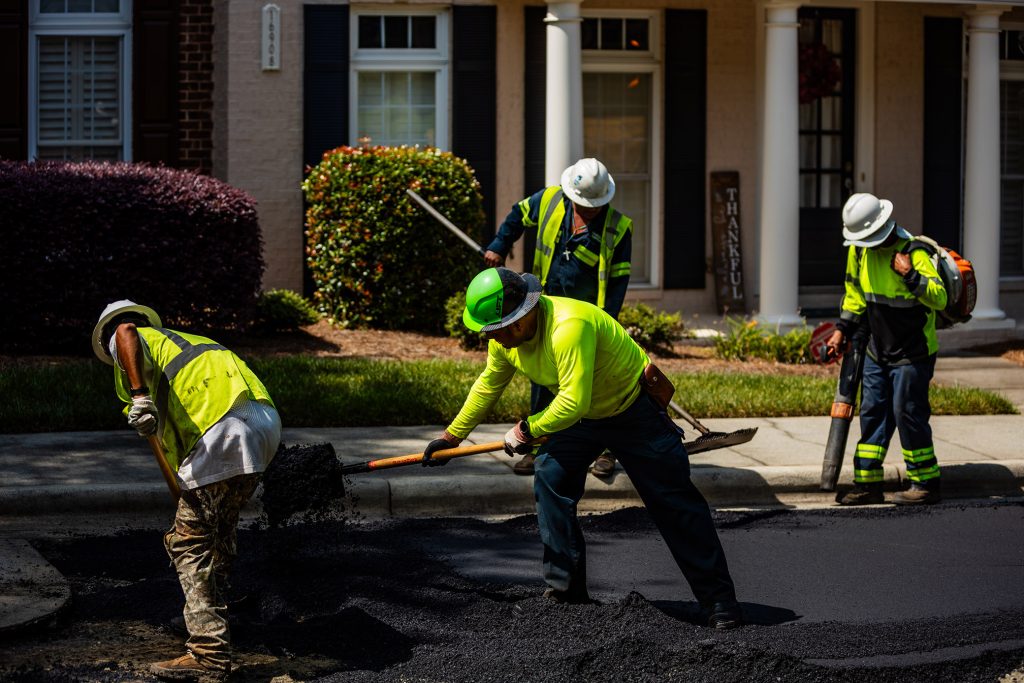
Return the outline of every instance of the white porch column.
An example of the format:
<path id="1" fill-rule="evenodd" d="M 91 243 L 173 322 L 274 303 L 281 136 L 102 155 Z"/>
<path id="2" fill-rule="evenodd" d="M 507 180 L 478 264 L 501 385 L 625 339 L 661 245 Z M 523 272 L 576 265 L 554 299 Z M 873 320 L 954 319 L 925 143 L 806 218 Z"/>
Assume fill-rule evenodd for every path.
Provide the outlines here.
<path id="1" fill-rule="evenodd" d="M 760 294 L 759 319 L 769 324 L 798 325 L 803 321 L 798 314 L 799 227 L 798 92 L 798 2 L 775 2 L 766 6 L 765 25 L 763 132 L 760 177 Z"/>
<path id="2" fill-rule="evenodd" d="M 544 106 L 546 111 L 545 152 L 545 183 L 549 185 L 558 184 L 563 170 L 583 156 L 582 70 L 581 65 L 581 26 L 580 5 L 582 0 L 548 3 L 546 19 L 546 102 L 526 106 Z"/>
<path id="3" fill-rule="evenodd" d="M 999 18 L 1004 9 L 980 5 L 968 13 L 968 65 L 965 176 L 964 250 L 976 268 L 977 284 L 977 301 L 973 317 L 978 320 L 1001 320 L 1007 316 L 999 307 L 999 267 L 1001 186 L 999 137 L 1000 133 L 999 66 L 998 46 Z"/>

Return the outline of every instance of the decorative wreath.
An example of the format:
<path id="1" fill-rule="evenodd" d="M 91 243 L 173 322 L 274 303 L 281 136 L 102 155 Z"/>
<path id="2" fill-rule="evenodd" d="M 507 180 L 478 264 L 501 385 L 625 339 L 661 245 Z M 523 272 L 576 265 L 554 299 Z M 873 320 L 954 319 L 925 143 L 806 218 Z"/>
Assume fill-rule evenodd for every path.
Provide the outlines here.
<path id="1" fill-rule="evenodd" d="M 825 95 L 833 93 L 841 77 L 841 68 L 824 44 L 819 43 L 804 43 L 799 46 L 799 104 L 809 103 Z"/>

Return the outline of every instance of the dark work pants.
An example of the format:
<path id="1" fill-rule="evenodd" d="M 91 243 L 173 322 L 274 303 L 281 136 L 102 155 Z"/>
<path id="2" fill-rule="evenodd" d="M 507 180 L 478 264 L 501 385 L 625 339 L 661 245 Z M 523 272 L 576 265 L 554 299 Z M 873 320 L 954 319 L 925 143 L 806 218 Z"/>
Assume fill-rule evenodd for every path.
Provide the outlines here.
<path id="1" fill-rule="evenodd" d="M 543 567 L 545 581 L 553 588 L 579 594 L 586 593 L 586 553 L 585 542 L 577 517 L 577 505 L 583 494 L 588 467 L 606 447 L 617 457 L 640 495 L 698 601 L 702 604 L 735 600 L 735 590 L 707 502 L 691 480 L 687 453 L 666 415 L 658 409 L 647 395 L 642 393 L 626 411 L 614 417 L 598 420 L 584 420 L 550 436 L 535 464 L 535 493 L 541 537 L 544 546 Z"/>
<path id="2" fill-rule="evenodd" d="M 862 397 L 860 413 L 861 437 L 855 458 L 855 481 L 861 483 L 877 483 L 883 480 L 882 465 L 891 437 L 898 428 L 908 478 L 913 482 L 924 484 L 939 478 L 940 472 L 935 455 L 930 420 L 929 386 L 934 370 L 937 356 L 933 355 L 923 360 L 905 365 L 881 365 L 869 356 L 865 358 L 862 385 Z"/>

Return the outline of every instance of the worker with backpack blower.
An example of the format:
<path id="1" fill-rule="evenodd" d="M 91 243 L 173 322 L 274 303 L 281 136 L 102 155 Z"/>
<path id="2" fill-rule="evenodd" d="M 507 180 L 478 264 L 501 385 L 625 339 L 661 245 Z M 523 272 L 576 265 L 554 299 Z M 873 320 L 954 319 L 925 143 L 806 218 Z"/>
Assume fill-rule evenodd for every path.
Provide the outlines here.
<path id="1" fill-rule="evenodd" d="M 856 449 L 854 464 L 854 488 L 838 501 L 843 505 L 883 504 L 883 463 L 892 434 L 898 429 L 910 488 L 895 495 L 894 502 L 901 505 L 930 504 L 941 500 L 940 477 L 930 425 L 929 385 L 933 375 L 937 356 L 936 313 L 947 306 L 947 291 L 927 249 L 915 248 L 914 237 L 895 222 L 892 202 L 867 193 L 852 194 L 842 210 L 844 245 L 848 247 L 844 294 L 838 327 L 826 344 L 832 353 L 841 353 L 848 341 L 863 324 L 871 330 L 864 364 L 860 415 L 861 437 Z"/>
<path id="2" fill-rule="evenodd" d="M 491 267 L 503 266 L 507 255 L 526 228 L 537 228 L 537 236 L 532 273 L 539 278 L 545 294 L 571 298 L 595 304 L 617 319 L 625 297 L 631 269 L 632 221 L 609 205 L 617 189 L 614 180 L 603 163 L 592 157 L 578 161 L 563 171 L 560 184 L 548 187 L 517 203 L 502 223 L 485 253 L 484 262 Z M 531 384 L 531 412 L 536 413 L 549 404 L 554 396 L 543 387 Z M 614 457 L 607 452 L 599 456 L 591 470 L 596 476 L 610 477 L 615 465 Z M 514 465 L 513 472 L 523 475 L 533 474 L 536 452 L 530 452 Z"/>

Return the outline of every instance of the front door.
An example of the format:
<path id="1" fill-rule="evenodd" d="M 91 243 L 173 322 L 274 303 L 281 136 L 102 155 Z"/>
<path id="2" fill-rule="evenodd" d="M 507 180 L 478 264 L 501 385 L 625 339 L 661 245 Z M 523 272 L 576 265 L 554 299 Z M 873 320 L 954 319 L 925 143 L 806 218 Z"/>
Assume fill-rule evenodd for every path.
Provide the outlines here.
<path id="1" fill-rule="evenodd" d="M 799 9 L 799 82 L 800 96 L 799 119 L 800 191 L 799 285 L 804 286 L 842 285 L 846 250 L 842 245 L 841 232 L 842 227 L 841 210 L 853 187 L 854 113 L 855 10 L 807 7 Z"/>

